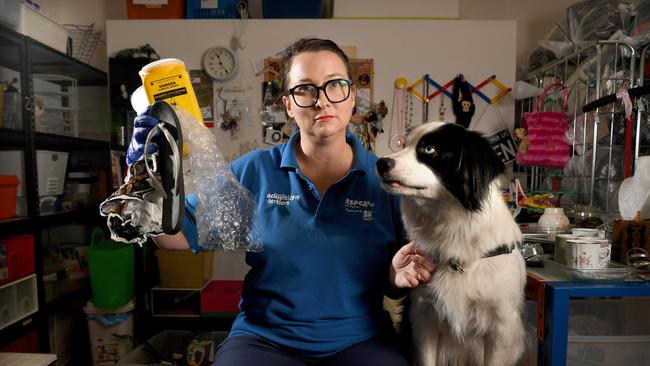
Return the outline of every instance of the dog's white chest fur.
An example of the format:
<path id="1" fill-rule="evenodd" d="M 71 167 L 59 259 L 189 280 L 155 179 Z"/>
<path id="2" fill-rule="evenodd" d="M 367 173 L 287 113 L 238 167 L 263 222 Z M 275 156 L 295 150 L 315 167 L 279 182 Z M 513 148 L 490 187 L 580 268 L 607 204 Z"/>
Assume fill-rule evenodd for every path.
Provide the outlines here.
<path id="1" fill-rule="evenodd" d="M 517 249 L 511 253 L 482 258 L 482 253 L 501 243 L 514 243 L 520 240 L 520 232 L 506 208 L 495 201 L 494 206 L 482 213 L 468 213 L 464 210 L 440 209 L 429 212 L 406 196 L 402 202 L 402 210 L 409 233 L 418 245 L 418 250 L 439 260 L 438 268 L 430 282 L 412 290 L 410 315 L 421 366 L 434 365 L 507 365 L 514 364 L 523 350 L 524 333 L 521 318 L 525 280 L 525 267 L 523 258 Z M 450 266 L 449 261 L 456 262 L 463 268 L 461 273 Z M 501 199 L 495 194 L 496 200 Z"/>

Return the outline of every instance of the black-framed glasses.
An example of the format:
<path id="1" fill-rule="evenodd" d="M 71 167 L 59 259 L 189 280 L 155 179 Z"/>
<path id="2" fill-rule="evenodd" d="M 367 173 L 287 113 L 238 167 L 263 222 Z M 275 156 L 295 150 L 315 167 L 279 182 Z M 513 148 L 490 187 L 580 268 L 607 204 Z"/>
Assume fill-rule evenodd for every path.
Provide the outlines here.
<path id="1" fill-rule="evenodd" d="M 297 106 L 304 108 L 312 107 L 318 103 L 319 93 L 322 90 L 328 101 L 332 103 L 339 103 L 348 99 L 352 86 L 352 81 L 348 79 L 340 78 L 327 81 L 321 87 L 310 83 L 297 85 L 287 91 L 292 97 Z"/>

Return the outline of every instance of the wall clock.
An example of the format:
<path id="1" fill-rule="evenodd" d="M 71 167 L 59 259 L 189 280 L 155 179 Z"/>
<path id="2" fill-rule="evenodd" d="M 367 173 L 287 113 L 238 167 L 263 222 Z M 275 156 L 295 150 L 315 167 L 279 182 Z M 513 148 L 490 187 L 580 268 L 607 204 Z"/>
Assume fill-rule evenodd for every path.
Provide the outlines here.
<path id="1" fill-rule="evenodd" d="M 217 81 L 222 81 L 227 80 L 234 76 L 237 71 L 238 65 L 238 61 L 235 52 L 226 47 L 218 46 L 209 48 L 205 51 L 202 57 L 202 67 L 208 76 Z"/>

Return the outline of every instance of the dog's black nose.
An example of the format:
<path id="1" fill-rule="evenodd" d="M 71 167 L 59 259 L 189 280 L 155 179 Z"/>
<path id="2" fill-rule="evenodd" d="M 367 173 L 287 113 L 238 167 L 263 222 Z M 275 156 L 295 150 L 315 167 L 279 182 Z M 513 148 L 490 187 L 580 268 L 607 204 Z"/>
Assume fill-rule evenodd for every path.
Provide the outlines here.
<path id="1" fill-rule="evenodd" d="M 395 160 L 391 158 L 380 158 L 376 163 L 377 170 L 379 174 L 383 174 L 387 172 L 395 166 Z"/>

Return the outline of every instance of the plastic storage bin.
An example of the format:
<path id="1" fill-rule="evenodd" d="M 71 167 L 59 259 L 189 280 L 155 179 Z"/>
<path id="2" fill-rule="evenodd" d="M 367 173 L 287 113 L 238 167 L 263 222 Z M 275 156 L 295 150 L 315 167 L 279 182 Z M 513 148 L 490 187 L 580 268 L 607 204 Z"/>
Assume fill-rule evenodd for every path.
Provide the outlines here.
<path id="1" fill-rule="evenodd" d="M 127 0 L 127 13 L 128 19 L 184 19 L 184 0 L 168 0 L 166 5 L 136 4 L 134 0 Z"/>
<path id="2" fill-rule="evenodd" d="M 243 281 L 231 280 L 217 280 L 215 281 L 211 281 L 201 292 L 201 315 L 208 315 L 213 314 L 217 315 L 225 313 L 239 313 L 239 303 L 243 286 Z"/>
<path id="3" fill-rule="evenodd" d="M 607 366 L 614 365 L 637 366 L 647 366 L 650 359 L 650 336 L 628 336 L 618 337 L 596 336 L 570 336 L 568 340 L 567 366 Z"/>
<path id="4" fill-rule="evenodd" d="M 6 248 L 8 269 L 8 277 L 0 279 L 0 285 L 15 281 L 31 274 L 35 273 L 34 241 L 32 235 L 22 235 L 0 240 L 0 244 L 6 244 Z"/>
<path id="5" fill-rule="evenodd" d="M 14 175 L 18 177 L 20 181 L 19 185 L 17 187 L 17 199 L 16 216 L 27 216 L 27 207 L 25 193 L 25 188 L 23 184 L 25 176 L 24 152 L 21 150 L 6 150 L 4 151 L 0 151 L 0 161 L 3 161 L 0 165 L 0 175 Z"/>
<path id="6" fill-rule="evenodd" d="M 67 52 L 66 51 L 69 34 L 68 31 L 64 26 L 48 16 L 30 7 L 29 5 L 20 3 L 20 14 L 16 27 L 19 32 L 31 38 L 41 42 L 63 53 Z"/>
<path id="7" fill-rule="evenodd" d="M 608 365 L 647 366 L 650 359 L 650 314 L 647 310 L 650 306 L 650 298 L 620 298 L 618 299 L 576 299 L 570 301 L 569 332 L 567 351 L 567 365 L 603 366 Z"/>
<path id="8" fill-rule="evenodd" d="M 331 3 L 326 2 L 330 0 L 264 0 L 262 3 L 263 13 L 263 17 L 266 19 L 289 19 L 293 18 L 304 19 L 316 19 L 320 18 L 331 17 L 331 15 L 325 14 L 322 13 L 322 7 L 327 6 L 331 9 L 332 8 Z M 326 1 L 325 5 L 320 3 Z"/>
<path id="9" fill-rule="evenodd" d="M 84 309 L 87 318 L 93 365 L 97 366 L 109 364 L 116 364 L 133 349 L 133 319 L 134 301 L 132 300 L 122 307 L 111 309 L 96 308 L 92 301 L 88 302 Z"/>
<path id="10" fill-rule="evenodd" d="M 29 276 L 14 282 L 0 286 L 0 312 L 0 330 L 34 313 L 38 310 L 38 305 L 36 283 L 36 275 Z"/>
<path id="11" fill-rule="evenodd" d="M 112 240 L 104 239 L 103 233 L 100 228 L 95 228 L 91 235 L 91 244 L 88 249 L 88 261 L 92 294 L 94 304 L 99 307 L 104 308 L 114 308 L 122 306 L 128 303 L 134 296 L 134 250 L 132 245 L 119 243 Z"/>
<path id="12" fill-rule="evenodd" d="M 190 249 L 181 251 L 160 249 L 155 252 L 159 269 L 160 281 L 161 287 L 168 288 L 201 288 L 211 279 L 213 270 L 213 251 L 206 251 L 193 254 Z"/>
<path id="13" fill-rule="evenodd" d="M 0 353 L 4 352 L 27 353 L 39 353 L 39 340 L 37 330 L 33 330 L 28 333 L 16 339 L 10 343 L 0 348 Z"/>
<path id="14" fill-rule="evenodd" d="M 241 0 L 227 0 L 213 1 L 191 0 L 186 0 L 186 10 L 185 14 L 187 19 L 239 19 L 240 17 L 237 5 Z"/>
<path id="15" fill-rule="evenodd" d="M 53 196 L 61 194 L 63 191 L 65 180 L 66 169 L 68 158 L 68 153 L 64 152 L 41 150 L 37 150 L 38 191 L 40 196 Z"/>
<path id="16" fill-rule="evenodd" d="M 17 176 L 13 175 L 0 175 L 0 219 L 7 219 L 16 216 L 17 194 L 17 188 L 20 182 Z"/>

